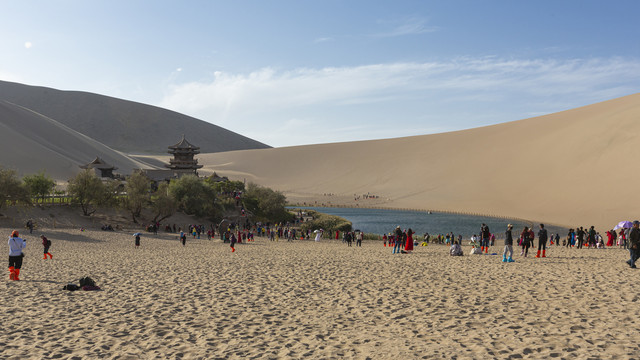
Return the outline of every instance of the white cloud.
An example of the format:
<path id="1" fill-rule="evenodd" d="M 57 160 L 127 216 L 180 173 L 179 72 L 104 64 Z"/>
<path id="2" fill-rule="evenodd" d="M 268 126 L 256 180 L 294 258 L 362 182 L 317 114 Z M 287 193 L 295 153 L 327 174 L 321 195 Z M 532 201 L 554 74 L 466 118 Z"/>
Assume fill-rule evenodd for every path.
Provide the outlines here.
<path id="1" fill-rule="evenodd" d="M 640 75 L 640 59 L 611 58 L 562 60 L 550 59 L 505 59 L 493 57 L 478 58 L 460 58 L 447 62 L 374 64 L 352 67 L 304 68 L 289 70 L 263 68 L 244 75 L 217 71 L 211 80 L 172 85 L 159 105 L 203 119 L 246 135 L 250 133 L 265 134 L 255 139 L 277 146 L 306 143 L 290 139 L 303 138 L 306 130 L 328 134 L 327 138 L 336 138 L 334 129 L 345 127 L 340 136 L 363 139 L 370 138 L 382 132 L 398 135 L 399 129 L 447 128 L 436 120 L 425 120 L 424 113 L 459 126 L 468 127 L 484 125 L 493 118 L 494 122 L 516 120 L 532 113 L 544 113 L 561 110 L 551 105 L 541 108 L 532 108 L 530 104 L 561 103 L 571 106 L 579 106 L 639 91 Z M 503 117 L 494 117 L 497 108 Z"/>

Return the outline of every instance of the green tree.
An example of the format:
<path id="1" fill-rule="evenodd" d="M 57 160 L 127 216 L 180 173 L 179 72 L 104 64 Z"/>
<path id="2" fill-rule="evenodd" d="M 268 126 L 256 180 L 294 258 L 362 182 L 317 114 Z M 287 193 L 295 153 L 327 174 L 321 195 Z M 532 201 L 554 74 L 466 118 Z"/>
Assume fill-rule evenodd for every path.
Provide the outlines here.
<path id="1" fill-rule="evenodd" d="M 125 187 L 125 190 L 127 195 L 123 202 L 125 207 L 131 214 L 133 222 L 137 224 L 137 217 L 139 217 L 144 206 L 150 202 L 150 180 L 145 175 L 140 172 L 134 172 L 127 180 Z"/>
<path id="2" fill-rule="evenodd" d="M 8 202 L 20 202 L 29 203 L 30 201 L 28 190 L 18 178 L 16 171 L 0 168 L 0 209 Z"/>
<path id="3" fill-rule="evenodd" d="M 55 187 L 56 183 L 52 178 L 48 176 L 42 171 L 37 174 L 33 175 L 28 175 L 23 177 L 23 181 L 25 186 L 28 190 L 31 196 L 36 197 L 40 197 L 43 201 L 46 196 L 52 193 Z"/>
<path id="4" fill-rule="evenodd" d="M 214 189 L 196 176 L 192 175 L 186 175 L 176 180 L 172 180 L 169 185 L 169 190 L 176 200 L 178 205 L 178 209 L 183 210 L 186 214 L 201 217 L 207 216 L 214 217 L 216 212 L 216 195 Z"/>
<path id="5" fill-rule="evenodd" d="M 259 186 L 253 183 L 249 183 L 246 191 L 243 196 L 243 202 L 247 210 L 248 210 L 260 219 L 268 221 L 286 221 L 291 219 L 293 215 L 286 210 L 286 198 L 281 192 L 273 190 L 269 188 Z"/>
<path id="6" fill-rule="evenodd" d="M 96 210 L 92 208 L 105 202 L 110 197 L 109 190 L 113 190 L 107 188 L 91 169 L 86 169 L 78 174 L 68 182 L 68 192 L 71 196 L 73 202 L 80 205 L 85 216 L 93 214 Z"/>
<path id="7" fill-rule="evenodd" d="M 176 212 L 178 205 L 176 200 L 172 193 L 169 190 L 169 184 L 165 183 L 161 183 L 158 187 L 157 191 L 152 195 L 151 200 L 151 209 L 153 210 L 154 216 L 153 222 L 160 222 L 165 219 L 171 216 Z"/>

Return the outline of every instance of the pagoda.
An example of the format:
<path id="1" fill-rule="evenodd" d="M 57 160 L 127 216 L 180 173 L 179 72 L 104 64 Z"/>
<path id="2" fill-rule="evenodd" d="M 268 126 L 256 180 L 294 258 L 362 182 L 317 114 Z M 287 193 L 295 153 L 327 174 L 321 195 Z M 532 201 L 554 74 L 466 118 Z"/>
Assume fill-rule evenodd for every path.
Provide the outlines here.
<path id="1" fill-rule="evenodd" d="M 102 178 L 114 178 L 113 170 L 118 169 L 112 165 L 105 162 L 104 160 L 97 156 L 93 161 L 85 165 L 81 165 L 80 168 L 85 169 L 93 169 L 96 174 L 97 175 Z"/>
<path id="2" fill-rule="evenodd" d="M 199 154 L 199 150 L 200 148 L 189 143 L 183 134 L 181 141 L 174 145 L 168 147 L 169 151 L 168 152 L 173 155 L 173 159 L 170 159 L 170 163 L 165 166 L 177 173 L 192 173 L 198 176 L 197 169 L 204 167 L 202 165 L 198 165 L 197 159 L 194 159 L 194 155 Z"/>

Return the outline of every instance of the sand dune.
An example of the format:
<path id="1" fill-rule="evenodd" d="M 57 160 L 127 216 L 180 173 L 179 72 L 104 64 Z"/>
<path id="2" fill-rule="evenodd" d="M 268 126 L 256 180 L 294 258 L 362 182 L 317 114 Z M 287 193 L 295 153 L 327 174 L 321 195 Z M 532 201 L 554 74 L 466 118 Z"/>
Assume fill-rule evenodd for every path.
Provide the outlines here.
<path id="1" fill-rule="evenodd" d="M 59 122 L 114 149 L 129 153 L 166 154 L 167 147 L 178 142 L 184 133 L 192 144 L 200 146 L 203 152 L 212 152 L 249 149 L 268 148 L 268 146 L 259 142 L 207 122 L 165 109 L 148 105 L 101 95 L 77 91 L 63 91 L 54 89 L 0 81 L 0 100 L 6 100 L 42 114 Z"/>
<path id="2" fill-rule="evenodd" d="M 78 166 L 91 162 L 97 155 L 119 168 L 115 172 L 130 173 L 133 169 L 142 168 L 150 168 L 150 166 L 135 160 L 63 125 L 54 120 L 14 104 L 0 100 L 0 141 L 3 150 L 0 154 L 0 163 L 3 167 L 17 170 L 21 174 L 34 174 L 42 170 L 55 179 L 65 181 L 82 170 Z"/>
<path id="3" fill-rule="evenodd" d="M 381 197 L 375 206 L 456 211 L 521 218 L 569 226 L 596 226 L 601 232 L 613 227 L 619 220 L 640 218 L 640 199 L 634 194 L 640 171 L 634 164 L 634 160 L 640 158 L 640 148 L 637 143 L 640 132 L 640 93 L 580 108 L 535 118 L 457 132 L 394 139 L 242 151 L 201 155 L 198 160 L 208 169 L 235 179 L 245 179 L 281 190 L 293 201 L 341 203 L 356 206 L 366 206 L 374 202 L 353 201 L 353 194 L 375 194 Z M 325 197 L 325 193 L 334 193 L 335 197 Z"/>
<path id="4" fill-rule="evenodd" d="M 497 256 L 448 257 L 446 246 L 418 247 L 413 255 L 394 255 L 379 242 L 365 242 L 362 248 L 349 248 L 339 242 L 270 242 L 260 238 L 254 243 L 238 245 L 235 254 L 221 241 L 189 240 L 183 249 L 174 235 L 143 236 L 141 249 L 134 250 L 132 233 L 69 229 L 44 229 L 52 240 L 53 260 L 42 260 L 40 242 L 29 235 L 27 253 L 19 282 L 2 281 L 4 299 L 0 306 L 0 319 L 6 341 L 1 341 L 0 357 L 4 359 L 77 358 L 114 358 L 265 359 L 288 358 L 405 359 L 434 358 L 451 359 L 634 358 L 639 350 L 637 341 L 639 309 L 628 305 L 638 302 L 635 280 L 627 275 L 626 251 L 618 249 L 597 250 L 551 249 L 547 259 L 516 257 L 516 264 L 503 264 Z M 103 290 L 98 292 L 67 292 L 61 287 L 84 276 L 91 276 Z M 0 233 L 8 234 L 10 229 L 2 228 Z"/>

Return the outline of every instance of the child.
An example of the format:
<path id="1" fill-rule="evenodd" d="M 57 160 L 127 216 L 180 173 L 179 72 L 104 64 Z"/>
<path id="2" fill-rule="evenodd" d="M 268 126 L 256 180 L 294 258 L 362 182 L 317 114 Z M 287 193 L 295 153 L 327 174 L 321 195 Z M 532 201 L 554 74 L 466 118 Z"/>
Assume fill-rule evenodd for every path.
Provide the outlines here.
<path id="1" fill-rule="evenodd" d="M 44 249 L 44 255 L 43 259 L 47 260 L 47 254 L 51 260 L 52 258 L 52 254 L 49 253 L 49 249 L 51 245 L 51 241 L 46 238 L 42 233 L 41 236 L 42 242 Z"/>
<path id="2" fill-rule="evenodd" d="M 231 233 L 230 244 L 230 246 L 232 250 L 232 252 L 235 252 L 235 247 L 236 239 L 235 234 Z"/>

